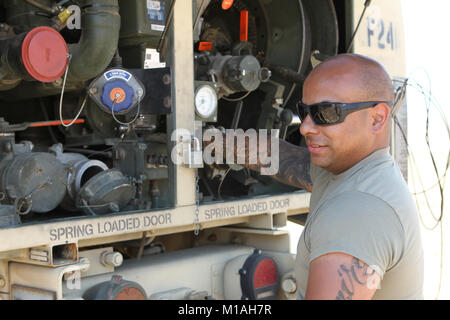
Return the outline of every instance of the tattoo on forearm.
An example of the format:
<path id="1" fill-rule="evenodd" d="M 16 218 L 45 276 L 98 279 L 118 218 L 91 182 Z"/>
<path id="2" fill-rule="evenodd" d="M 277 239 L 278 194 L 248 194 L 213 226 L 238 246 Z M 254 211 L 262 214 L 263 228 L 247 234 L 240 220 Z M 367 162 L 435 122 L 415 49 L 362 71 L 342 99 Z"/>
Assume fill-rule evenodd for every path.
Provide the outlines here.
<path id="1" fill-rule="evenodd" d="M 289 185 L 303 188 L 311 192 L 312 186 L 311 178 L 309 173 L 310 169 L 310 156 L 309 152 L 306 148 L 293 145 L 284 141 L 280 140 L 279 150 L 280 156 L 279 169 L 278 173 L 274 177 L 275 179 Z"/>
<path id="2" fill-rule="evenodd" d="M 271 137 L 269 136 L 266 141 L 252 142 L 249 137 L 240 137 L 244 143 L 239 143 L 237 134 L 232 142 L 234 150 L 227 150 L 228 144 L 224 135 L 223 142 L 224 158 L 234 160 L 238 159 L 237 163 L 242 165 L 254 171 L 261 172 L 263 168 L 270 168 L 274 163 L 261 160 L 260 150 L 263 154 L 267 152 L 267 158 L 263 160 L 272 159 L 278 160 L 278 171 L 271 176 L 279 182 L 310 191 L 312 190 L 312 184 L 309 172 L 310 170 L 310 156 L 308 148 L 296 146 L 283 140 L 278 140 L 278 154 L 272 154 Z"/>
<path id="3" fill-rule="evenodd" d="M 341 287 L 336 296 L 336 300 L 352 300 L 355 293 L 355 285 L 368 285 L 368 279 L 374 276 L 375 271 L 367 266 L 364 262 L 363 264 L 358 258 L 353 258 L 351 266 L 349 267 L 343 264 L 341 264 L 337 272 L 341 280 Z"/>
<path id="4" fill-rule="evenodd" d="M 309 172 L 310 170 L 310 155 L 307 148 L 296 146 L 282 140 L 279 140 L 279 153 L 278 157 L 279 161 L 279 167 L 278 172 L 274 175 L 272 177 L 279 182 L 310 191 L 312 190 L 312 184 Z M 245 148 L 240 149 L 236 146 L 236 154 L 240 157 L 245 157 L 245 166 L 252 170 L 260 172 L 262 167 L 267 167 L 272 164 L 263 164 L 258 160 L 256 164 L 252 164 L 249 160 L 250 148 L 256 147 L 250 145 L 246 139 Z M 267 144 L 268 145 L 267 149 L 270 156 L 271 156 L 271 148 L 270 139 L 268 139 Z"/>

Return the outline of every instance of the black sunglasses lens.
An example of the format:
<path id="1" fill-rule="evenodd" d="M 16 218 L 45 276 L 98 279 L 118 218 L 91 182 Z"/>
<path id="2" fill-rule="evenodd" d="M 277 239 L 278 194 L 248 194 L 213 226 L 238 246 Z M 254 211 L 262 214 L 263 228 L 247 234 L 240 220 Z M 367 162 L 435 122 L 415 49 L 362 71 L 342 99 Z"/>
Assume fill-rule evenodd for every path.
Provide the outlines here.
<path id="1" fill-rule="evenodd" d="M 298 115 L 301 121 L 303 122 L 307 116 L 308 114 L 305 106 L 300 103 L 297 104 L 297 109 Z"/>
<path id="2" fill-rule="evenodd" d="M 328 104 L 324 104 L 312 105 L 310 106 L 311 114 L 313 119 L 316 124 L 333 124 L 339 122 L 340 118 L 340 115 L 339 108 L 336 104 L 332 103 Z"/>

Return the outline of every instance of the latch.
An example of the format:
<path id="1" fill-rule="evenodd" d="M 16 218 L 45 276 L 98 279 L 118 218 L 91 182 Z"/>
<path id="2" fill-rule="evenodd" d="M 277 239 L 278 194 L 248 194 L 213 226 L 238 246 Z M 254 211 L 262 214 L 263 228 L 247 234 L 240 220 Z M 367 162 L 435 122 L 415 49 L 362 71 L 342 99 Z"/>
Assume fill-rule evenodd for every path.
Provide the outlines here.
<path id="1" fill-rule="evenodd" d="M 200 142 L 198 138 L 191 135 L 191 139 L 185 144 L 184 157 L 184 164 L 189 168 L 203 168 L 203 155 Z"/>
<path id="2" fill-rule="evenodd" d="M 203 154 L 200 140 L 195 136 L 186 130 L 178 130 L 172 134 L 172 141 L 176 141 L 175 147 L 172 151 L 172 160 L 175 165 L 184 165 L 189 168 L 203 168 Z"/>

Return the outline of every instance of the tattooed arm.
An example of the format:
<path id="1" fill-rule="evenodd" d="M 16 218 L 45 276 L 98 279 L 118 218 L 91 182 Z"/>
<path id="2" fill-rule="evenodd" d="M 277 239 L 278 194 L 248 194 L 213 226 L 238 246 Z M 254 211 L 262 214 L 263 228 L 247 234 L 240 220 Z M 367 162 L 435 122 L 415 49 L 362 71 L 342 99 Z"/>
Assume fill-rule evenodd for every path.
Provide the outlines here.
<path id="1" fill-rule="evenodd" d="M 280 139 L 275 139 L 278 144 L 278 148 L 274 148 L 271 144 L 270 135 L 267 140 L 267 147 L 262 149 L 268 150 L 268 156 L 274 161 L 278 161 L 278 170 L 270 176 L 279 182 L 310 191 L 312 190 L 312 184 L 310 174 L 310 155 L 307 148 L 297 146 Z M 259 157 L 252 162 L 249 158 L 253 148 L 257 148 L 258 152 L 261 150 L 261 141 L 258 142 L 258 145 L 252 145 L 249 139 L 245 139 L 245 144 L 239 144 L 235 138 L 235 147 L 234 154 L 239 160 L 239 158 L 243 159 L 245 156 L 245 162 L 244 166 L 254 171 L 261 172 L 261 169 L 269 167 L 274 163 L 262 164 Z M 226 147 L 224 147 L 225 153 L 226 155 Z M 238 163 L 243 163 L 243 161 Z"/>
<path id="2" fill-rule="evenodd" d="M 280 182 L 296 187 L 300 187 L 310 191 L 312 190 L 312 184 L 310 174 L 310 155 L 308 149 L 304 147 L 298 147 L 283 140 L 279 140 L 279 172 L 273 176 L 274 179 Z"/>
<path id="3" fill-rule="evenodd" d="M 331 253 L 319 257 L 313 260 L 310 265 L 306 295 L 305 299 L 319 300 L 317 299 L 356 300 L 368 300 L 372 298 L 380 282 L 380 277 L 375 271 L 366 264 L 358 259 L 350 255 L 342 253 Z"/>

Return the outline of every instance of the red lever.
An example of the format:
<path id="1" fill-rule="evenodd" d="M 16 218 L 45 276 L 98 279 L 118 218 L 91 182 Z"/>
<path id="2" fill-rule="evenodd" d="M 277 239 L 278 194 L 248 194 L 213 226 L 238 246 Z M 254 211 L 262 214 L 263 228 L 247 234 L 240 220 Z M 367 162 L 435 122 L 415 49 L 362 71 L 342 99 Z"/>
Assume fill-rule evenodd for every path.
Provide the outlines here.
<path id="1" fill-rule="evenodd" d="M 36 122 L 30 123 L 29 127 L 36 127 L 53 126 L 57 126 L 61 125 L 61 121 L 45 121 L 43 122 Z M 85 120 L 83 119 L 76 119 L 78 120 L 74 121 L 74 124 L 80 124 L 85 123 Z M 64 120 L 64 124 L 69 124 L 73 121 L 71 120 Z"/>
<path id="2" fill-rule="evenodd" d="M 240 41 L 248 41 L 248 11 L 244 10 L 240 12 Z"/>

